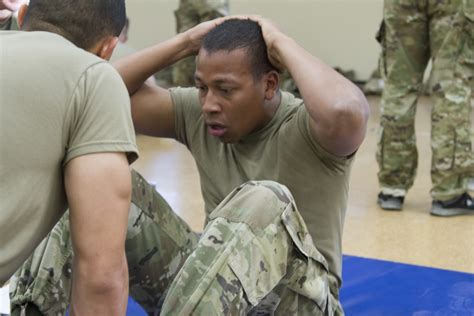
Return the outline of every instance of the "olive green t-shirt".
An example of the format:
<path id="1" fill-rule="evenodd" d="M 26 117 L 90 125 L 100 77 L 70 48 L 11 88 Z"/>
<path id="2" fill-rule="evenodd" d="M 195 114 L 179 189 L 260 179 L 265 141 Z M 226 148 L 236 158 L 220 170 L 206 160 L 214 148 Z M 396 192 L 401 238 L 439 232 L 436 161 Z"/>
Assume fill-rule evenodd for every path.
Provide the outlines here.
<path id="1" fill-rule="evenodd" d="M 134 130 L 131 118 L 129 97 L 125 85 L 114 68 L 105 61 L 77 47 L 59 35 L 46 32 L 23 32 L 5 31 L 0 33 L 0 211 L 0 284 L 6 281 L 23 262 L 52 228 L 67 208 L 67 203 L 63 181 L 64 166 L 73 158 L 86 154 L 104 152 L 125 152 L 130 162 L 137 158 Z"/>
<path id="2" fill-rule="evenodd" d="M 337 157 L 329 153 L 318 144 L 310 134 L 309 115 L 301 99 L 297 99 L 288 93 L 282 92 L 281 104 L 271 121 L 262 129 L 249 135 L 236 144 L 223 144 L 219 139 L 208 134 L 202 114 L 197 90 L 193 88 L 177 88 L 170 91 L 175 108 L 175 119 L 177 139 L 188 147 L 195 159 L 200 176 L 201 186 L 207 214 L 211 212 L 235 187 L 249 180 L 272 180 L 286 185 L 292 193 L 316 246 L 326 259 L 331 273 L 338 278 L 334 281 L 340 286 L 342 262 L 341 243 L 342 232 L 347 203 L 349 174 L 353 159 Z"/>

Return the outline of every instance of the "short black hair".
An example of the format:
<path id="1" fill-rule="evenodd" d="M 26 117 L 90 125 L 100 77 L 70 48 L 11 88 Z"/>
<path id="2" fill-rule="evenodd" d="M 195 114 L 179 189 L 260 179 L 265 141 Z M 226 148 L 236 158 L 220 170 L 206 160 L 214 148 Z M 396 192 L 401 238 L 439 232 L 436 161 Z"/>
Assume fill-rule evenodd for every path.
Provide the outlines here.
<path id="1" fill-rule="evenodd" d="M 203 40 L 201 48 L 210 53 L 224 50 L 228 52 L 242 48 L 246 49 L 248 54 L 252 73 L 255 79 L 259 79 L 263 75 L 273 70 L 278 71 L 271 63 L 267 54 L 267 47 L 262 34 L 261 28 L 257 22 L 251 20 L 237 19 L 229 19 L 218 25 L 207 34 Z"/>
<path id="2" fill-rule="evenodd" d="M 79 47 L 87 50 L 94 46 L 98 41 L 107 36 L 118 36 L 125 25 L 126 15 L 125 0 L 30 0 L 27 12 L 25 18 L 23 28 L 33 31 L 45 31 L 57 33 L 65 37 Z"/>

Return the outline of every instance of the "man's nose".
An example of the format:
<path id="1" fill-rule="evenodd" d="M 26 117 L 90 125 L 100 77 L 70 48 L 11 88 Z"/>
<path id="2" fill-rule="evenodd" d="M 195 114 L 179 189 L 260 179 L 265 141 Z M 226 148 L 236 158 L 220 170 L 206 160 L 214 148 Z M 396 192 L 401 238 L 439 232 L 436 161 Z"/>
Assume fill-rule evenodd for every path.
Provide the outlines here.
<path id="1" fill-rule="evenodd" d="M 211 91 L 208 91 L 208 92 L 202 101 L 203 103 L 202 108 L 203 112 L 210 114 L 219 112 L 221 108 L 219 104 L 218 99 Z"/>

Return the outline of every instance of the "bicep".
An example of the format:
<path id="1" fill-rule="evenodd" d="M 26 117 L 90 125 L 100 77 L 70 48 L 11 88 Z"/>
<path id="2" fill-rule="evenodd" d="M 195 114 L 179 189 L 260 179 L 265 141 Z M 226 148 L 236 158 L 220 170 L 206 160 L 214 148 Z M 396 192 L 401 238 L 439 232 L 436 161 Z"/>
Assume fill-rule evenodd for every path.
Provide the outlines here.
<path id="1" fill-rule="evenodd" d="M 132 117 L 136 131 L 141 134 L 158 137 L 168 137 L 175 138 L 175 132 L 174 109 L 170 93 L 169 91 L 160 87 L 144 84 L 139 90 L 132 95 L 131 100 Z"/>
<path id="2" fill-rule="evenodd" d="M 99 260 L 101 265 L 113 265 L 121 260 L 124 252 L 124 243 L 127 230 L 128 212 L 131 196 L 131 179 L 130 170 L 125 153 L 100 153 L 84 155 L 74 158 L 65 165 L 65 185 L 70 211 L 70 221 L 73 247 L 77 259 L 81 259 L 87 262 L 95 262 Z"/>
<path id="3" fill-rule="evenodd" d="M 313 137 L 325 150 L 334 155 L 340 157 L 347 157 L 354 153 L 360 146 L 365 136 L 366 128 L 366 120 L 360 115 L 354 115 L 351 113 L 341 111 L 338 115 L 337 113 L 338 120 L 327 120 L 332 124 L 318 124 L 313 118 L 309 118 L 310 131 Z"/>

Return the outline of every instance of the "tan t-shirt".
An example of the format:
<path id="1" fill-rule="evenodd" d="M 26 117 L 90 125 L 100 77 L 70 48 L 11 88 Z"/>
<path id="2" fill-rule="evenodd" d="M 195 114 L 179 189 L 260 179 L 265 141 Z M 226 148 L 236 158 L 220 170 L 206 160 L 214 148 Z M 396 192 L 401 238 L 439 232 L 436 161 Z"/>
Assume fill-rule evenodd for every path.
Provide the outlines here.
<path id="1" fill-rule="evenodd" d="M 20 32 L 6 31 L 0 33 L 0 221 L 0 285 L 8 279 L 52 228 L 67 208 L 63 179 L 64 166 L 72 159 L 81 155 L 100 152 L 126 152 L 130 162 L 138 157 L 130 111 L 130 103 L 127 91 L 118 73 L 105 61 L 77 47 L 59 35 L 46 32 Z"/>
<path id="2" fill-rule="evenodd" d="M 177 139 L 188 147 L 195 159 L 200 174 L 201 186 L 207 214 L 211 212 L 235 187 L 249 180 L 273 180 L 286 185 L 291 191 L 317 248 L 326 258 L 331 273 L 337 277 L 337 286 L 341 286 L 341 268 L 342 264 L 341 241 L 343 225 L 347 202 L 350 167 L 353 159 L 341 158 L 328 153 L 312 138 L 309 128 L 309 115 L 301 100 L 294 98 L 290 93 L 282 92 L 281 103 L 273 119 L 263 129 L 248 136 L 237 144 L 223 144 L 218 138 L 210 136 L 206 130 L 196 89 L 177 88 L 170 90 L 176 111 L 175 119 Z"/>

